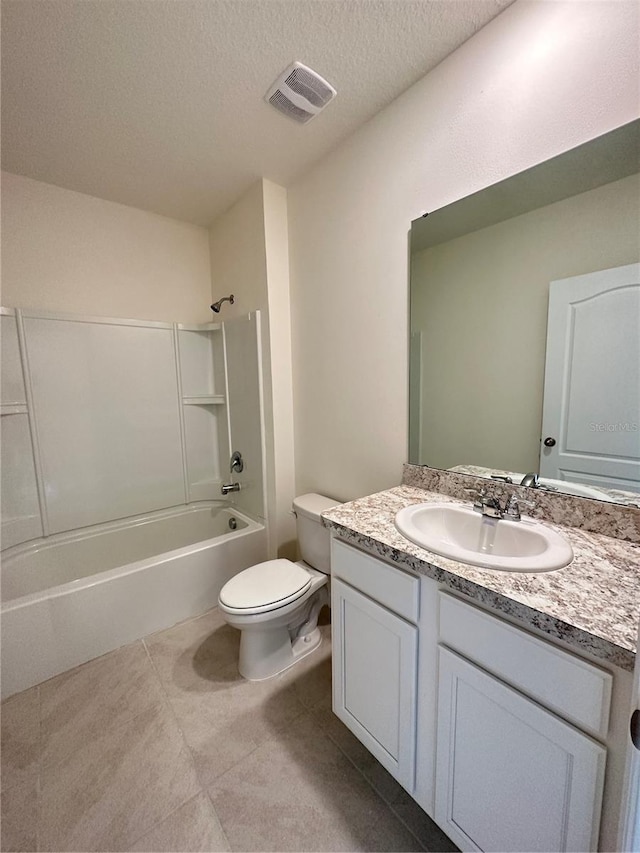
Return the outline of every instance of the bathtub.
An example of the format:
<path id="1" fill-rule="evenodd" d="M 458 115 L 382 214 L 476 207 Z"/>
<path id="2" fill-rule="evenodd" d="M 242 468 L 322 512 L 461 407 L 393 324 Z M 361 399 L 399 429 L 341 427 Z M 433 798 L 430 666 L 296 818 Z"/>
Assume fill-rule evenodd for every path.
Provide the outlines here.
<path id="1" fill-rule="evenodd" d="M 215 501 L 194 504 L 36 540 L 3 551 L 1 573 L 1 623 L 2 699 L 123 645 L 197 615 L 216 605 L 220 588 L 231 577 L 248 566 L 268 558 L 265 526 Z"/>

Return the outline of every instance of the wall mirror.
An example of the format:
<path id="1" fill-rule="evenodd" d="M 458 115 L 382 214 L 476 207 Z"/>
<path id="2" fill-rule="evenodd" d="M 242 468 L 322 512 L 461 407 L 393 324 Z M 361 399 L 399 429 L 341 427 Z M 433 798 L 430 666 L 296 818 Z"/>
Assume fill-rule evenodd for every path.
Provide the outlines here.
<path id="1" fill-rule="evenodd" d="M 488 477 L 505 476 L 518 483 L 528 472 L 539 474 L 542 487 L 585 497 L 640 505 L 640 119 L 414 221 L 411 228 L 409 394 L 409 462 Z"/>

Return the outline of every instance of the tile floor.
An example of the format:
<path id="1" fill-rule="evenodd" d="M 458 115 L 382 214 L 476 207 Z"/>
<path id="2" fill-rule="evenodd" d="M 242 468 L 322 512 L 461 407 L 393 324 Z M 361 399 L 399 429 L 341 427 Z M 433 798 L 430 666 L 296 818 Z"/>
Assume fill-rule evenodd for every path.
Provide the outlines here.
<path id="1" fill-rule="evenodd" d="M 443 851 L 456 850 L 434 824 L 331 712 L 330 626 L 323 625 L 324 640 L 321 648 L 286 673 L 266 682 L 246 682 L 237 674 L 238 634 L 214 611 L 132 644 L 8 699 L 2 706 L 2 851 Z"/>

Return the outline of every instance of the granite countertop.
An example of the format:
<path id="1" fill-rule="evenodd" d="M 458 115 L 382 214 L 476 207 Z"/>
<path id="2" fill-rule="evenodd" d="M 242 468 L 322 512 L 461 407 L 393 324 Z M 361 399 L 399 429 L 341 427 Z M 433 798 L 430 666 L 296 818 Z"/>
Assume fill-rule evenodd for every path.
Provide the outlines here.
<path id="1" fill-rule="evenodd" d="M 461 502 L 442 494 L 404 485 L 338 506 L 322 514 L 323 522 L 343 539 L 373 554 L 431 578 L 478 601 L 493 609 L 517 619 L 594 656 L 626 670 L 633 670 L 640 613 L 640 546 L 604 535 L 544 522 L 570 540 L 574 552 L 574 560 L 569 566 L 556 571 L 537 574 L 486 570 L 436 555 L 413 544 L 399 533 L 394 526 L 394 517 L 399 509 L 420 502 Z"/>

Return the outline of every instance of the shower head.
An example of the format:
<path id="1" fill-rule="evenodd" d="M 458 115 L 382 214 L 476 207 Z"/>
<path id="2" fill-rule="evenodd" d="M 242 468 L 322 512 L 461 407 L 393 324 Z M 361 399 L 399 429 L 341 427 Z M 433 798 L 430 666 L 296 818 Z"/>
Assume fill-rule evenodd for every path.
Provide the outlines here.
<path id="1" fill-rule="evenodd" d="M 216 302 L 211 305 L 211 310 L 216 313 L 220 312 L 222 304 L 227 301 L 233 305 L 234 303 L 234 296 L 232 293 L 230 296 L 222 298 Z"/>

